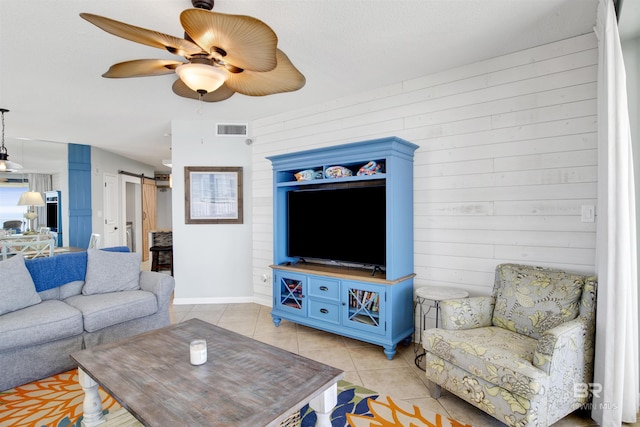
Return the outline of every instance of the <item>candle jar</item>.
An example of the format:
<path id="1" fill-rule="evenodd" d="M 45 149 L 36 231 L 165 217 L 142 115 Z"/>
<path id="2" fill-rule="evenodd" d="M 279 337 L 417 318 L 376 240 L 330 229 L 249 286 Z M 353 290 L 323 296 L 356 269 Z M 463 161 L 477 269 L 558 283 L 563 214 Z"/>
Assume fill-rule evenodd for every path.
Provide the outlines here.
<path id="1" fill-rule="evenodd" d="M 205 340 L 201 339 L 197 339 L 190 342 L 190 363 L 193 365 L 200 365 L 204 364 L 207 360 L 207 345 Z"/>

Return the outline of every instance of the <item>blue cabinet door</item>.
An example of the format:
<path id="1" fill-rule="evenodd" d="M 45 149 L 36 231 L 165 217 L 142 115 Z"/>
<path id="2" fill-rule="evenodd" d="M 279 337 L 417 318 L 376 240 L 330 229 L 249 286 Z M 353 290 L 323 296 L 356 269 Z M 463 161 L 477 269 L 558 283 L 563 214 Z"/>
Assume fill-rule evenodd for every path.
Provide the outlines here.
<path id="1" fill-rule="evenodd" d="M 299 316 L 307 316 L 307 276 L 301 274 L 278 271 L 274 276 L 274 287 L 275 295 L 274 308 L 284 312 Z"/>
<path id="2" fill-rule="evenodd" d="M 365 332 L 385 335 L 385 301 L 386 299 L 385 286 L 381 285 L 372 285 L 359 282 L 344 280 L 342 283 L 342 296 L 343 308 L 342 325 L 351 328 L 361 330 Z"/>

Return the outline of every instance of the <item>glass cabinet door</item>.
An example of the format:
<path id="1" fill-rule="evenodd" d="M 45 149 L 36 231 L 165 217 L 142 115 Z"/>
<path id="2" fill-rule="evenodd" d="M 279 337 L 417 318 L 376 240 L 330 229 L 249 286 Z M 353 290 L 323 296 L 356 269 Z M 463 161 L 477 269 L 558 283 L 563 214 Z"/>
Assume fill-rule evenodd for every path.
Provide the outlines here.
<path id="1" fill-rule="evenodd" d="M 360 283 L 352 283 L 344 281 L 343 284 L 343 290 L 347 293 L 343 297 L 347 307 L 345 311 L 345 321 L 347 326 L 375 332 L 379 331 L 384 332 L 384 319 L 381 313 L 384 313 L 384 288 L 377 286 L 371 286 Z"/>
<path id="2" fill-rule="evenodd" d="M 280 273 L 276 276 L 279 286 L 279 294 L 277 302 L 283 310 L 291 310 L 300 314 L 304 314 L 306 304 L 304 303 L 305 295 L 305 289 L 306 277 L 296 274 Z"/>

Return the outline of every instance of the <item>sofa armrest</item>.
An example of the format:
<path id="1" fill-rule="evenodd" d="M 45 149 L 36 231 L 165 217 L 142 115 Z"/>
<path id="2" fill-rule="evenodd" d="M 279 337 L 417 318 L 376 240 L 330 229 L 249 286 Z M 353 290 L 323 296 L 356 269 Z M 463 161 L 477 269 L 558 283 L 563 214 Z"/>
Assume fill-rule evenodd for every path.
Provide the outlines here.
<path id="1" fill-rule="evenodd" d="M 554 369 L 559 370 L 568 371 L 579 366 L 580 371 L 585 364 L 592 363 L 589 359 L 587 352 L 589 347 L 588 338 L 588 323 L 580 317 L 564 323 L 546 331 L 542 334 L 539 340 L 533 356 L 533 365 L 550 375 Z"/>
<path id="2" fill-rule="evenodd" d="M 491 326 L 493 310 L 495 303 L 495 298 L 490 296 L 483 296 L 479 297 L 475 297 L 459 299 L 444 300 L 440 302 L 440 311 L 443 329 L 459 330 L 466 329 L 472 329 L 482 327 Z"/>
<path id="3" fill-rule="evenodd" d="M 161 273 L 149 271 L 141 271 L 139 283 L 141 289 L 155 294 L 158 301 L 159 311 L 168 308 L 175 285 L 175 282 L 173 277 L 169 275 Z"/>

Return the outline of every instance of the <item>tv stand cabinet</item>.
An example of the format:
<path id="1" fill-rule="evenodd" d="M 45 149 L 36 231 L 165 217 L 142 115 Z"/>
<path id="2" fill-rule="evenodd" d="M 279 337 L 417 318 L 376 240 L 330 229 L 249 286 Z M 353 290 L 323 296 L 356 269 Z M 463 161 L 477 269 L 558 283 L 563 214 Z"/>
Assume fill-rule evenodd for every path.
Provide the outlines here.
<path id="1" fill-rule="evenodd" d="M 278 327 L 282 318 L 311 327 L 383 346 L 385 355 L 391 360 L 395 354 L 398 342 L 404 339 L 408 343 L 413 333 L 413 274 L 393 281 L 372 277 L 369 270 L 344 269 L 310 264 L 302 264 L 294 266 L 271 266 L 274 271 L 274 306 L 272 312 L 274 324 Z"/>
<path id="2" fill-rule="evenodd" d="M 398 342 L 405 341 L 408 345 L 414 332 L 413 317 L 413 161 L 413 153 L 419 146 L 395 137 L 385 138 L 268 157 L 273 166 L 274 191 L 273 195 L 274 219 L 273 309 L 271 314 L 276 327 L 284 319 L 311 327 L 382 346 L 388 359 L 394 358 Z M 325 263 L 301 262 L 287 255 L 287 192 L 300 189 L 337 188 L 356 185 L 361 186 L 373 185 L 385 187 L 385 204 L 377 207 L 386 210 L 386 229 L 377 233 L 385 232 L 386 263 L 382 271 L 354 266 L 343 266 Z M 371 161 L 384 165 L 384 172 L 370 175 L 357 176 L 358 169 Z M 351 170 L 353 175 L 330 179 L 324 172 L 331 166 L 342 166 Z M 295 173 L 309 169 L 317 173 L 315 179 L 297 181 Z M 352 250 L 359 250 L 356 242 Z"/>

